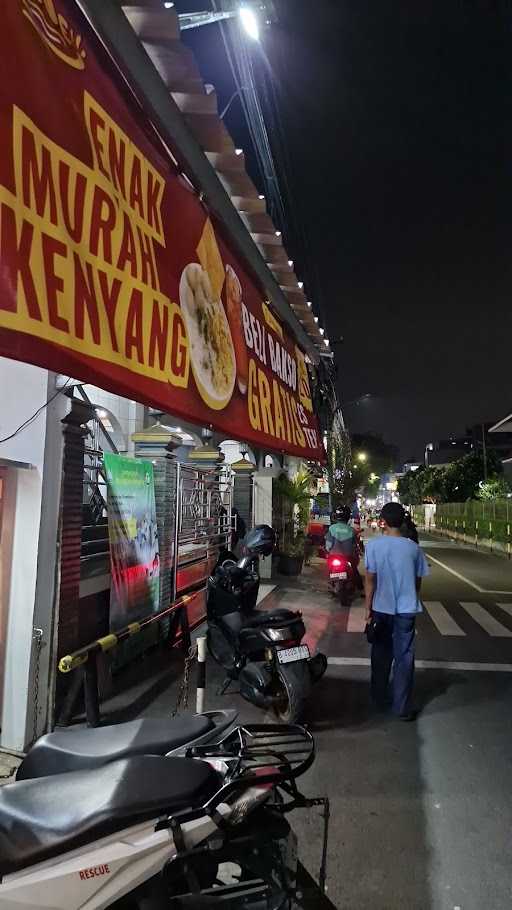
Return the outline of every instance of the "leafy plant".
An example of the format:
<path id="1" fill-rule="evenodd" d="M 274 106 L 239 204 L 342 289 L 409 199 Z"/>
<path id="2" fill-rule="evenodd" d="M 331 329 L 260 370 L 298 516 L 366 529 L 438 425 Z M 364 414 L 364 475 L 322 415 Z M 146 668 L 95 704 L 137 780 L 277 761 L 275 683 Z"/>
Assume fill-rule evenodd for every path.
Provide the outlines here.
<path id="1" fill-rule="evenodd" d="M 486 482 L 482 483 L 477 494 L 479 499 L 486 501 L 505 499 L 510 494 L 511 490 L 510 486 L 504 477 L 492 477 Z"/>
<path id="2" fill-rule="evenodd" d="M 294 556 L 302 555 L 304 551 L 305 532 L 309 519 L 311 500 L 311 477 L 308 471 L 302 470 L 297 473 L 294 478 L 290 478 L 284 473 L 277 478 L 275 485 L 275 491 L 277 495 L 279 504 L 281 540 L 280 548 L 283 553 Z"/>
<path id="3" fill-rule="evenodd" d="M 291 557 L 304 557 L 306 538 L 304 532 L 299 532 L 293 539 L 289 539 L 286 543 L 286 546 L 282 548 L 282 552 Z"/>

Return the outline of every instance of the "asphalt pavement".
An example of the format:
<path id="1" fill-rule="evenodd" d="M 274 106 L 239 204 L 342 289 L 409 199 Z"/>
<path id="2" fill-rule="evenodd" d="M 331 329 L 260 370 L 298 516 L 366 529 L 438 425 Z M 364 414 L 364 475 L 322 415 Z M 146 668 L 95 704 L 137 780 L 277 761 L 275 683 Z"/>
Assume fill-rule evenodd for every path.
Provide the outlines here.
<path id="1" fill-rule="evenodd" d="M 511 823 L 512 815 L 510 706 L 512 699 L 512 565 L 506 559 L 428 537 L 422 541 L 432 570 L 422 592 L 425 609 L 418 621 L 416 699 L 421 712 L 416 722 L 406 724 L 372 710 L 368 697 L 369 649 L 362 633 L 362 600 L 356 600 L 350 608 L 343 608 L 328 596 L 325 562 L 316 559 L 295 582 L 281 577 L 262 603 L 266 609 L 277 605 L 303 610 L 310 648 L 323 650 L 330 658 L 327 674 L 315 688 L 306 714 L 318 744 L 316 762 L 300 782 L 307 796 L 326 795 L 332 800 L 327 897 L 315 896 L 307 907 L 344 910 L 509 910 L 512 905 Z M 294 812 L 291 820 L 299 836 L 299 855 L 306 869 L 315 880 L 320 862 L 322 823 L 317 810 Z M 210 661 L 208 665 L 207 707 L 236 705 L 243 720 L 261 720 L 261 712 L 241 700 L 234 687 L 220 699 L 216 692 L 222 675 Z M 143 712 L 155 716 L 168 713 L 173 699 L 166 688 Z"/>

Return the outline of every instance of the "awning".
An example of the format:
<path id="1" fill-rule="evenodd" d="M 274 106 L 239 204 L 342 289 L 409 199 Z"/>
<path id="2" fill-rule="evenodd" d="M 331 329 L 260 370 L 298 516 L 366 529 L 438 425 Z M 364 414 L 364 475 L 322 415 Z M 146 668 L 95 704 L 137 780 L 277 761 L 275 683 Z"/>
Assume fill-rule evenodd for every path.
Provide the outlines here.
<path id="1" fill-rule="evenodd" d="M 488 432 L 505 433 L 512 433 L 512 414 L 511 414 L 501 420 L 491 427 Z"/>
<path id="2" fill-rule="evenodd" d="M 323 447 L 313 411 L 305 355 L 242 258 L 234 250 L 231 238 L 187 179 L 171 149 L 161 141 L 74 0 L 29 0 L 6 6 L 0 44 L 4 75 L 0 88 L 0 133 L 3 151 L 0 167 L 0 354 L 46 367 L 78 378 L 261 446 L 311 459 L 323 459 Z"/>

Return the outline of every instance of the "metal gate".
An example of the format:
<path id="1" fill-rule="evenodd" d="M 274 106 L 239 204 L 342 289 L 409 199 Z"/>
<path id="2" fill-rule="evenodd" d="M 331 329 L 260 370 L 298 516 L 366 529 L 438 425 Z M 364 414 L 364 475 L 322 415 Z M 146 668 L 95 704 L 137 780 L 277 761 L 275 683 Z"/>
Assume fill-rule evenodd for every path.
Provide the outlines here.
<path id="1" fill-rule="evenodd" d="M 209 575 L 221 552 L 230 548 L 232 527 L 232 471 L 228 468 L 201 469 L 185 464 L 178 464 L 176 476 L 177 490 L 177 519 L 175 533 L 175 550 L 178 554 L 178 559 L 174 561 L 174 595 L 175 599 L 192 587 L 205 586 Z"/>

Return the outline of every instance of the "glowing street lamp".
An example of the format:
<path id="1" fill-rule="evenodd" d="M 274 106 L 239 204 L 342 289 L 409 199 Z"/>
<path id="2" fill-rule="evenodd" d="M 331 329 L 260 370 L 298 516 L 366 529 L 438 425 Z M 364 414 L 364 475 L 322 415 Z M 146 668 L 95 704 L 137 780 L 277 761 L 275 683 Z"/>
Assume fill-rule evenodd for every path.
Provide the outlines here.
<path id="1" fill-rule="evenodd" d="M 367 461 L 368 455 L 367 457 L 367 453 L 363 452 L 361 452 L 357 454 L 357 457 L 358 461 L 363 463 Z"/>
<path id="2" fill-rule="evenodd" d="M 242 25 L 247 34 L 255 41 L 259 41 L 259 25 L 257 17 L 253 10 L 248 7 L 242 6 L 239 10 L 239 14 Z"/>
<path id="3" fill-rule="evenodd" d="M 434 443 L 430 442 L 426 444 L 424 456 L 425 465 L 428 469 L 429 466 L 429 452 L 432 452 L 434 449 Z"/>

